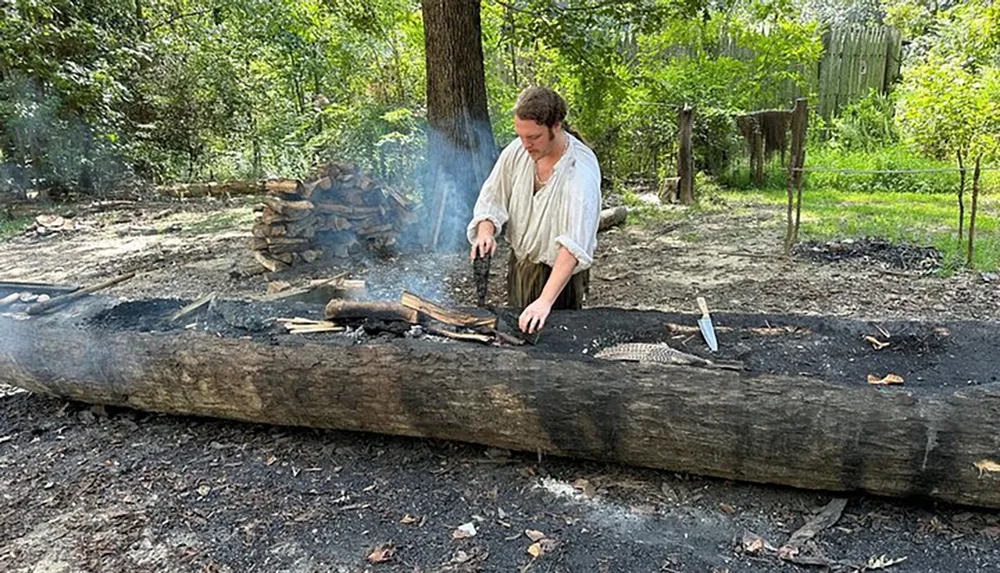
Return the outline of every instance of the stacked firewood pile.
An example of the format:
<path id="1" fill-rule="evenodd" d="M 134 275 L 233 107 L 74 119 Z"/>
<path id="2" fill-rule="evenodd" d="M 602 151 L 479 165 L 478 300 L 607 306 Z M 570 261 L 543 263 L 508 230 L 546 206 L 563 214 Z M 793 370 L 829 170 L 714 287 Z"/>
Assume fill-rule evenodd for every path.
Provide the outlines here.
<path id="1" fill-rule="evenodd" d="M 250 247 L 259 262 L 273 272 L 284 270 L 299 262 L 311 263 L 324 256 L 343 259 L 358 255 L 369 249 L 381 250 L 394 245 L 404 228 L 416 219 L 412 204 L 396 191 L 383 186 L 352 163 L 330 163 L 314 170 L 313 176 L 305 181 L 290 179 L 269 180 L 265 184 L 268 196 L 257 209 L 260 214 L 254 226 Z"/>

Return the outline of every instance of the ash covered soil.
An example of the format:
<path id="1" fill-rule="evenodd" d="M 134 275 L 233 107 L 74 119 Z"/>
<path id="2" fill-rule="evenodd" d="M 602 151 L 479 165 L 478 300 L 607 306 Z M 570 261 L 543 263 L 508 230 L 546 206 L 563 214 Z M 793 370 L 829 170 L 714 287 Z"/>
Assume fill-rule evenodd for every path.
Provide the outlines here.
<path id="1" fill-rule="evenodd" d="M 0 397 L 0 570 L 16 572 L 126 571 L 561 571 L 768 572 L 801 569 L 764 554 L 745 553 L 743 535 L 751 531 L 777 547 L 835 495 L 501 451 L 454 443 L 330 431 L 274 427 L 90 407 L 3 388 Z M 906 390 L 934 383 L 958 386 L 991 382 L 997 373 L 995 336 L 1000 310 L 998 283 L 973 271 L 943 278 L 861 257 L 779 257 L 782 212 L 751 203 L 726 205 L 657 222 L 630 225 L 602 234 L 591 283 L 590 306 L 664 310 L 672 327 L 650 312 L 631 315 L 627 325 L 580 338 L 581 325 L 553 323 L 540 344 L 571 353 L 619 339 L 666 341 L 693 354 L 705 354 L 694 324 L 695 295 L 708 298 L 725 358 L 744 360 L 751 372 L 804 373 L 844 383 L 865 384 L 866 374 L 904 376 Z M 140 275 L 107 293 L 152 306 L 124 316 L 149 316 L 178 309 L 182 302 L 216 290 L 223 299 L 262 298 L 270 278 L 297 284 L 347 271 L 367 281 L 372 298 L 396 298 L 404 287 L 441 302 L 468 306 L 475 296 L 466 256 L 409 253 L 388 261 L 321 265 L 274 278 L 260 272 L 246 250 L 252 201 L 139 202 L 114 208 L 75 206 L 79 230 L 42 238 L 17 238 L 0 242 L 0 278 L 90 284 L 133 269 Z M 901 572 L 1000 571 L 1000 514 L 992 511 L 851 495 L 841 520 L 815 537 L 816 548 L 845 571 L 883 568 Z M 605 324 L 622 313 L 594 309 L 593 320 Z M 493 278 L 490 300 L 503 305 L 501 280 Z M 238 314 L 204 328 L 231 328 Z M 877 352 L 864 335 L 891 343 Z M 503 253 L 494 262 L 494 276 L 503 277 Z M 528 553 L 536 541 L 544 554 Z"/>

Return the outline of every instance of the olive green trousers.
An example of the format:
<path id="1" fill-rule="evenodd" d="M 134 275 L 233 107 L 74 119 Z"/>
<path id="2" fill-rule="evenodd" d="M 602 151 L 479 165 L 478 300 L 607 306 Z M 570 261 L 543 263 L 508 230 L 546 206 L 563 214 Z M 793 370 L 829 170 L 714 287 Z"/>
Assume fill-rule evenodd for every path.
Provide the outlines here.
<path id="1" fill-rule="evenodd" d="M 525 308 L 537 299 L 541 295 L 545 285 L 551 274 L 553 268 L 543 263 L 533 263 L 529 261 L 519 261 L 512 252 L 509 257 L 508 276 L 508 304 L 515 308 Z M 553 305 L 552 310 L 577 310 L 583 307 L 589 287 L 589 270 L 583 270 L 573 275 Z"/>

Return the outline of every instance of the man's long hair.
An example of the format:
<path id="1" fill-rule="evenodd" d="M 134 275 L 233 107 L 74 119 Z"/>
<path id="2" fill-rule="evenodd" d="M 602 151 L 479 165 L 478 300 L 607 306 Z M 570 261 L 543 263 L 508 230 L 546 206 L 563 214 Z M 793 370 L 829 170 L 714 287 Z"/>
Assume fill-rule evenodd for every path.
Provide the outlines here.
<path id="1" fill-rule="evenodd" d="M 568 125 L 565 119 L 567 114 L 567 103 L 558 93 L 550 88 L 538 86 L 526 89 L 519 95 L 514 107 L 514 115 L 523 120 L 531 120 L 547 127 L 551 137 L 553 128 L 558 121 L 566 132 L 583 141 L 583 137 Z"/>

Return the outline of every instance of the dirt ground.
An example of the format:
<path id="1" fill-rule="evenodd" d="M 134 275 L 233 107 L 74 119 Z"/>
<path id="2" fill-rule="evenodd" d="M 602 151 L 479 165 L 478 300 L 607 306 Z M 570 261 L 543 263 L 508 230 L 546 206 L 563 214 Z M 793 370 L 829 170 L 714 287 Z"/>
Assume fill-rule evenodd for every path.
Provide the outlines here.
<path id="1" fill-rule="evenodd" d="M 772 550 L 753 551 L 748 531 L 778 547 L 834 495 L 500 451 L 470 445 L 329 431 L 273 427 L 88 407 L 0 387 L 0 570 L 16 572 L 129 571 L 360 571 L 763 572 L 801 569 L 777 559 Z M 782 213 L 761 205 L 732 201 L 689 213 L 668 211 L 662 218 L 603 232 L 592 276 L 589 304 L 692 313 L 696 296 L 705 296 L 714 312 L 839 316 L 882 323 L 896 319 L 927 321 L 928 327 L 951 320 L 999 321 L 1000 281 L 971 271 L 944 279 L 863 260 L 830 263 L 780 257 Z M 44 237 L 18 237 L 0 243 L 0 279 L 90 284 L 133 269 L 138 277 L 107 292 L 127 299 L 166 298 L 193 299 L 214 290 L 223 298 L 260 298 L 269 282 L 246 250 L 252 202 L 238 198 L 212 201 L 149 201 L 61 206 L 45 212 L 72 216 L 75 229 Z M 929 571 L 1000 571 L 1000 515 L 995 511 L 850 495 L 842 519 L 815 537 L 813 550 L 827 556 L 837 570 Z M 371 297 L 397 297 L 403 287 L 447 303 L 471 303 L 474 293 L 466 256 L 407 253 L 394 259 L 300 269 L 281 279 L 294 284 L 346 271 L 367 281 Z M 501 280 L 493 279 L 490 300 L 503 303 Z M 495 262 L 494 275 L 503 276 L 503 254 Z"/>

